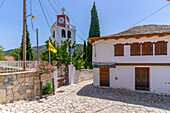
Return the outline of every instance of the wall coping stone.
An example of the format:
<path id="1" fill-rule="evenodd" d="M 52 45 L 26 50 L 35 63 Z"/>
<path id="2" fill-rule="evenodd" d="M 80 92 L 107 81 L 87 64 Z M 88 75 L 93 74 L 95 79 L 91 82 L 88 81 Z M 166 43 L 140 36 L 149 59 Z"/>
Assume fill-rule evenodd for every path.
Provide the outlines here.
<path id="1" fill-rule="evenodd" d="M 21 74 L 32 73 L 34 71 L 22 71 L 20 72 L 7 73 L 0 73 L 0 76 L 4 76 L 15 75 Z"/>

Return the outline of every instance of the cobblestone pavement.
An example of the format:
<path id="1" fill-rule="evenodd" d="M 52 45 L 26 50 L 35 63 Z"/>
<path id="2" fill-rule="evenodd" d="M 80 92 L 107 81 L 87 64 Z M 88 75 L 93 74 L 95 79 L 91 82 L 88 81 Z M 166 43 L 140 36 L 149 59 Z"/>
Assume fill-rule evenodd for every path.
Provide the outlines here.
<path id="1" fill-rule="evenodd" d="M 12 103 L 9 103 L 5 105 L 0 105 L 0 113 L 71 113 L 85 113 L 83 112 L 90 113 L 96 112 L 101 113 L 148 113 L 146 112 L 153 113 L 170 113 L 170 97 L 164 96 L 160 96 L 158 95 L 145 92 L 137 92 L 124 90 L 107 88 L 103 89 L 98 87 L 94 87 L 91 80 L 80 83 L 80 84 L 76 85 L 65 86 L 61 88 L 60 87 L 60 91 L 58 91 L 56 95 L 52 96 L 48 96 L 45 100 L 45 98 L 38 101 L 36 100 L 28 102 L 29 101 L 20 101 Z"/>

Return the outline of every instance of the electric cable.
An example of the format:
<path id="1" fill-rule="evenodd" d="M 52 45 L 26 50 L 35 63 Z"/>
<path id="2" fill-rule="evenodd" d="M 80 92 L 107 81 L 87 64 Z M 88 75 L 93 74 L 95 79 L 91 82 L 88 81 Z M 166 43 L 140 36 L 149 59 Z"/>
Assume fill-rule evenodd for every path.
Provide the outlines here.
<path id="1" fill-rule="evenodd" d="M 6 0 L 3 0 L 1 4 L 0 3 L 0 8 L 1 8 L 5 1 Z"/>
<path id="2" fill-rule="evenodd" d="M 39 0 L 39 3 L 44 16 L 47 24 L 50 30 L 50 25 L 48 21 L 47 17 L 43 8 L 41 1 Z"/>
<path id="3" fill-rule="evenodd" d="M 160 11 L 166 7 L 170 5 L 170 3 L 169 3 L 164 6 L 153 12 L 139 21 L 132 25 L 127 28 L 129 29 L 133 27 L 143 21 L 155 14 Z"/>

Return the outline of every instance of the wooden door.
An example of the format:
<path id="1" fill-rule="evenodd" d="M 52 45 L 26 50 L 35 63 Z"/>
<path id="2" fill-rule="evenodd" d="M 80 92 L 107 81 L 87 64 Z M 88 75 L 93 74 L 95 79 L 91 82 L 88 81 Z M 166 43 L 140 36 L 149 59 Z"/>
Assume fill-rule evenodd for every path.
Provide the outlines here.
<path id="1" fill-rule="evenodd" d="M 149 68 L 136 68 L 135 71 L 135 86 L 136 90 L 149 90 Z"/>
<path id="2" fill-rule="evenodd" d="M 109 68 L 100 68 L 100 86 L 109 86 L 110 84 L 110 83 L 109 80 L 110 82 L 109 75 Z"/>

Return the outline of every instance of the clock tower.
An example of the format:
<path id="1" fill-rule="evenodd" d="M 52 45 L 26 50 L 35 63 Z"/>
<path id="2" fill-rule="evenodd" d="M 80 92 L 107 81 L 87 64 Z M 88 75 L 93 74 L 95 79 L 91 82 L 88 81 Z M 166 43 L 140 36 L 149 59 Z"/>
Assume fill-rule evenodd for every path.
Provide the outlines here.
<path id="1" fill-rule="evenodd" d="M 64 7 L 62 10 L 63 11 L 62 15 L 57 15 L 57 21 L 52 25 L 51 32 L 51 37 L 52 41 L 56 41 L 57 46 L 59 44 L 60 46 L 61 42 L 61 41 L 65 41 L 66 39 L 70 39 L 72 44 L 76 41 L 76 27 L 70 24 L 70 20 L 68 16 L 64 13 L 65 11 Z"/>

